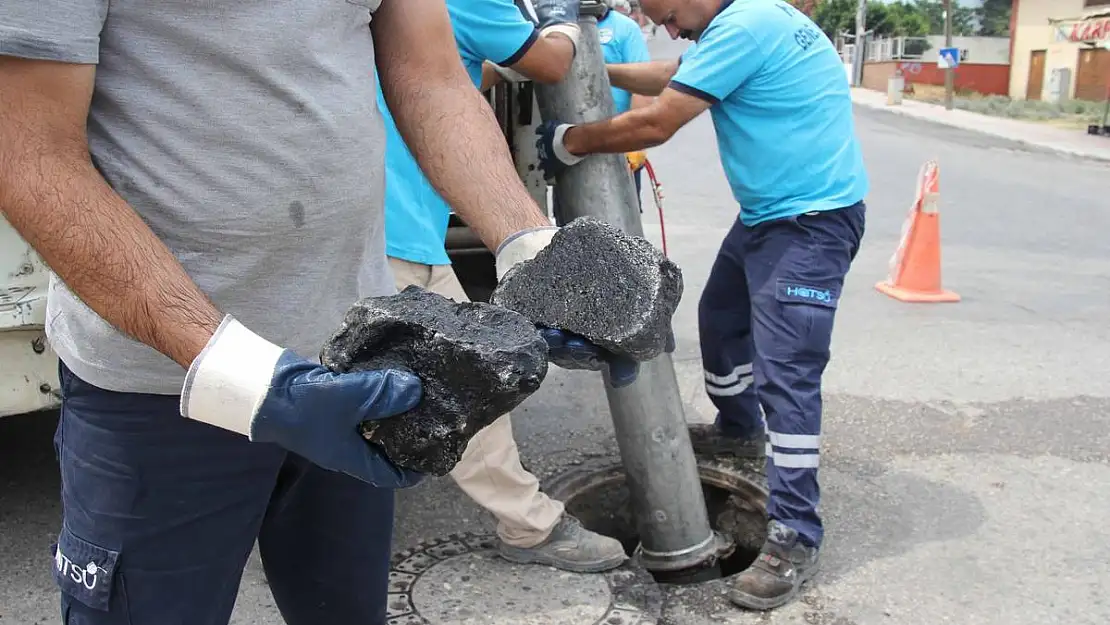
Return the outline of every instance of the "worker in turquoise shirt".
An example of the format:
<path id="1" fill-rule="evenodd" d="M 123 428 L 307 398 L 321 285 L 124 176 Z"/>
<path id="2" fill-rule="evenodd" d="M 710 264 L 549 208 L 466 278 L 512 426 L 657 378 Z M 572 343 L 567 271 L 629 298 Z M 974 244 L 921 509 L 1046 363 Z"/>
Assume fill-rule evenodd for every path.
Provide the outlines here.
<path id="1" fill-rule="evenodd" d="M 619 64 L 649 62 L 651 58 L 640 26 L 631 18 L 619 11 L 623 8 L 630 8 L 626 0 L 606 0 L 607 11 L 597 22 L 599 38 L 605 62 L 609 64 Z M 652 98 L 625 90 L 614 86 L 611 90 L 617 114 L 650 104 Z M 638 200 L 641 196 L 641 180 L 642 170 L 646 155 L 642 150 L 628 153 L 628 160 L 633 173 Z"/>
<path id="2" fill-rule="evenodd" d="M 498 519 L 499 555 L 513 562 L 542 564 L 580 573 L 600 572 L 620 566 L 628 558 L 618 540 L 586 530 L 559 502 L 540 492 L 537 478 L 522 467 L 511 424 L 508 413 L 473 437 L 450 477 L 470 497 Z M 576 53 L 578 0 L 539 0 L 528 17 L 510 0 L 446 0 L 456 43 L 464 66 L 476 87 L 486 87 L 502 79 L 558 82 L 566 74 Z M 385 224 L 387 253 L 398 291 L 412 284 L 459 302 L 468 299 L 451 266 L 444 246 L 451 207 L 428 182 L 394 123 L 380 92 L 378 102 L 384 116 L 387 133 L 386 154 Z M 610 363 L 610 374 L 631 382 L 628 371 L 620 372 Z M 536 237 L 540 245 L 550 239 L 550 231 L 523 235 Z M 413 137 L 413 141 L 436 141 L 436 137 Z"/>
<path id="3" fill-rule="evenodd" d="M 745 608 L 770 609 L 787 603 L 817 570 L 824 529 L 818 510 L 818 473 L 822 408 L 821 380 L 829 358 L 834 319 L 845 278 L 863 237 L 869 181 L 854 124 L 851 96 L 840 58 L 831 42 L 811 20 L 784 0 L 641 0 L 646 14 L 672 36 L 696 41 L 678 60 L 608 67 L 612 84 L 659 97 L 651 104 L 599 122 L 575 125 L 547 119 L 537 131 L 541 165 L 550 176 L 594 153 L 621 153 L 658 145 L 704 111 L 710 110 L 725 176 L 739 205 L 738 216 L 723 241 L 699 301 L 699 333 L 705 388 L 718 412 L 716 424 L 690 430 L 695 447 L 712 452 L 766 458 L 769 489 L 767 537 L 760 555 L 749 568 L 732 578 L 729 599 Z"/>
<path id="4" fill-rule="evenodd" d="M 607 0 L 607 8 L 605 14 L 598 21 L 597 26 L 604 59 L 607 64 L 649 62 L 651 58 L 640 27 L 634 20 L 618 11 L 616 6 L 623 0 Z M 622 113 L 633 108 L 633 99 L 637 102 L 636 108 L 650 103 L 651 97 L 631 93 L 628 91 L 614 86 L 611 90 L 617 114 Z"/>

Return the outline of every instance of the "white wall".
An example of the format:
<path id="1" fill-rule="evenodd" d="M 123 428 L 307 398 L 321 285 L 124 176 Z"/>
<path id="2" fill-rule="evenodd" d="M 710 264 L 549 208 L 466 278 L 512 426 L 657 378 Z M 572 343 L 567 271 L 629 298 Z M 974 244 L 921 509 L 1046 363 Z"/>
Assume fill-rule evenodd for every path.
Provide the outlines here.
<path id="1" fill-rule="evenodd" d="M 1010 65 L 1010 39 L 1006 37 L 953 37 L 953 46 L 962 50 L 967 50 L 967 58 L 962 60 L 961 63 L 1001 65 Z M 925 53 L 923 61 L 928 62 L 937 62 L 939 54 L 939 49 L 943 48 L 945 43 L 945 36 L 929 36 L 927 38 L 931 46 L 930 50 Z"/>

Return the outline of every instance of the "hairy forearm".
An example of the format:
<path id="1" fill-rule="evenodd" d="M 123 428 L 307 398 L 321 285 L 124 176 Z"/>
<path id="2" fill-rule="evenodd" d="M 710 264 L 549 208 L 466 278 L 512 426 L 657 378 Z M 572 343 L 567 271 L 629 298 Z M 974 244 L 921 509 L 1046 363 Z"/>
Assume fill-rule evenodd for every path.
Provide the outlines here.
<path id="1" fill-rule="evenodd" d="M 668 60 L 666 61 L 654 61 L 642 63 L 616 64 L 607 64 L 607 69 L 612 86 L 637 94 L 647 96 L 656 96 L 662 93 L 678 69 L 678 60 Z"/>
<path id="2" fill-rule="evenodd" d="M 374 31 L 377 63 L 383 94 L 403 139 L 433 186 L 490 249 L 495 249 L 507 237 L 523 229 L 551 224 L 528 193 L 516 172 L 507 144 L 491 108 L 469 79 L 453 50 L 445 47 L 453 45 L 445 10 L 442 18 L 447 24 L 446 33 L 427 33 L 433 40 L 410 40 L 409 20 L 436 20 L 441 16 L 418 13 L 424 5 L 409 3 L 382 4 L 388 19 L 375 20 L 379 29 Z M 429 2 L 427 10 L 440 10 Z"/>
<path id="3" fill-rule="evenodd" d="M 192 281 L 168 249 L 127 204 L 108 185 L 85 156 L 87 148 L 59 151 L 44 144 L 28 133 L 17 130 L 18 124 L 6 123 L 0 130 L 0 210 L 20 235 L 40 254 L 51 269 L 83 302 L 113 326 L 137 340 L 152 347 L 186 368 L 203 348 L 221 321 L 222 315 Z"/>
<path id="4" fill-rule="evenodd" d="M 587 124 L 578 125 L 568 130 L 563 138 L 564 146 L 571 154 L 582 155 L 601 153 L 619 153 L 642 150 L 659 145 L 671 137 L 671 133 L 658 122 L 654 113 L 655 105 L 632 110 L 609 119 Z"/>

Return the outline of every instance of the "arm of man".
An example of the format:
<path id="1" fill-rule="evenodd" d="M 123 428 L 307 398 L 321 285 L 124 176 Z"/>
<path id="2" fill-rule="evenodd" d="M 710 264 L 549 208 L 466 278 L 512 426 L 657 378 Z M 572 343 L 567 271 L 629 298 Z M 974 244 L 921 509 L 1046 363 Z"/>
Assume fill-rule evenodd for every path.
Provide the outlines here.
<path id="1" fill-rule="evenodd" d="M 490 249 L 497 250 L 501 243 L 517 232 L 552 226 L 520 181 L 506 143 L 491 108 L 467 76 L 459 58 L 448 13 L 443 0 L 387 0 L 379 7 L 371 24 L 382 91 L 402 137 L 432 185 Z"/>
<path id="2" fill-rule="evenodd" d="M 570 68 L 574 58 L 580 29 L 577 23 L 578 11 L 578 0 L 539 0 L 519 8 L 510 0 L 476 0 L 456 9 L 453 16 L 457 37 L 461 35 L 467 47 L 479 52 L 488 60 L 483 67 L 483 90 L 500 80 L 520 81 L 529 80 L 550 84 L 562 80 Z M 496 78 L 486 76 L 485 67 L 496 71 Z M 529 38 L 520 44 L 522 35 Z"/>
<path id="3" fill-rule="evenodd" d="M 552 32 L 538 40 L 519 61 L 509 66 L 512 70 L 525 77 L 541 83 L 552 84 L 561 81 L 569 71 L 574 58 L 576 49 L 573 41 L 562 32 Z"/>
<path id="4" fill-rule="evenodd" d="M 654 102 L 654 98 L 638 94 L 631 94 L 630 101 L 630 110 L 644 108 L 650 105 Z"/>
<path id="5" fill-rule="evenodd" d="M 612 86 L 643 96 L 657 96 L 661 94 L 677 71 L 679 64 L 678 60 L 665 60 L 634 63 L 606 64 L 606 66 Z"/>
<path id="6" fill-rule="evenodd" d="M 537 129 L 541 163 L 549 177 L 564 167 L 574 165 L 588 154 L 637 151 L 658 145 L 669 139 L 681 127 L 713 105 L 728 97 L 762 66 L 763 54 L 755 38 L 740 24 L 713 22 L 706 30 L 700 41 L 683 55 L 666 88 L 655 102 L 646 107 L 629 111 L 610 119 L 587 124 L 575 125 L 548 121 Z"/>
<path id="7" fill-rule="evenodd" d="M 653 102 L 644 107 L 630 110 L 613 118 L 593 123 L 574 126 L 568 129 L 563 136 L 563 144 L 569 153 L 576 156 L 597 153 L 618 153 L 642 150 L 660 145 L 668 140 L 685 124 L 709 108 L 710 104 L 699 98 L 668 88 Z"/>
<path id="8" fill-rule="evenodd" d="M 0 160 L 0 210 L 18 233 L 40 254 L 51 269 L 83 302 L 114 327 L 165 355 L 187 369 L 220 324 L 223 316 L 195 285 L 173 255 L 127 203 L 109 186 L 90 161 L 86 125 L 96 70 L 94 65 L 5 57 L 0 61 Z"/>

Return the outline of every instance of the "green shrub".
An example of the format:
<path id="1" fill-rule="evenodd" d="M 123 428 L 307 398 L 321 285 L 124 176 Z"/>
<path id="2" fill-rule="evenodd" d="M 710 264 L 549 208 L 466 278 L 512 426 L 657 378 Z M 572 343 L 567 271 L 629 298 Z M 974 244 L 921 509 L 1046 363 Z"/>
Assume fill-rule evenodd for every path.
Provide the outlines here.
<path id="1" fill-rule="evenodd" d="M 1040 121 L 1070 117 L 1077 117 L 1091 123 L 1101 120 L 1106 106 L 1104 102 L 1077 100 L 1068 100 L 1058 103 L 1034 100 L 1013 100 L 1006 96 L 996 95 L 960 95 L 953 96 L 953 108 L 992 116 Z M 922 101 L 935 104 L 943 104 L 943 97 L 930 96 L 918 98 Z"/>

